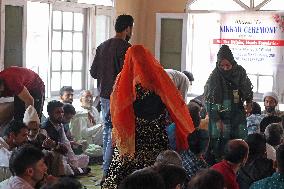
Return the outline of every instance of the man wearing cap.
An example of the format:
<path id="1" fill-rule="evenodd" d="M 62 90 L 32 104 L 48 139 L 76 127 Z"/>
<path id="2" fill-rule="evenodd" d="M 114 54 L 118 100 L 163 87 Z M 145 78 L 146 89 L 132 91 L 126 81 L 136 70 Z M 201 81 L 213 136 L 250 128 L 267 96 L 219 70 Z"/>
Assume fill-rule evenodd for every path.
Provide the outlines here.
<path id="1" fill-rule="evenodd" d="M 276 110 L 276 106 L 278 105 L 278 97 L 276 93 L 274 92 L 266 92 L 265 94 L 264 92 L 263 98 L 265 110 L 261 113 L 265 116 L 277 116 L 281 117 L 283 114 L 283 112 L 281 112 L 278 110 Z"/>

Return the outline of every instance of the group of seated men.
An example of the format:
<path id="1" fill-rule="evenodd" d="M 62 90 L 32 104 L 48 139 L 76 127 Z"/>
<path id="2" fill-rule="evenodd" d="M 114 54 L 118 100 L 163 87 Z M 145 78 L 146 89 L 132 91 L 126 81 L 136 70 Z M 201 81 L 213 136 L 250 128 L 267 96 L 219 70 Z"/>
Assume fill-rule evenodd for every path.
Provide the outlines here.
<path id="1" fill-rule="evenodd" d="M 36 110 L 33 106 L 29 106 L 25 111 L 23 121 L 13 120 L 9 123 L 1 134 L 0 143 L 0 182 L 10 177 L 13 173 L 9 167 L 9 163 L 13 150 L 27 143 L 37 148 L 44 154 L 44 158 L 47 168 L 46 173 L 54 176 L 75 175 L 80 175 L 88 173 L 90 170 L 88 165 L 90 158 L 98 157 L 102 157 L 102 121 L 98 111 L 93 105 L 93 97 L 91 91 L 85 90 L 80 93 L 80 106 L 77 110 L 72 106 L 73 98 L 73 89 L 70 87 L 63 87 L 60 91 L 60 97 L 61 101 L 53 100 L 47 103 L 47 110 L 48 116 L 45 120 L 41 122 Z"/>

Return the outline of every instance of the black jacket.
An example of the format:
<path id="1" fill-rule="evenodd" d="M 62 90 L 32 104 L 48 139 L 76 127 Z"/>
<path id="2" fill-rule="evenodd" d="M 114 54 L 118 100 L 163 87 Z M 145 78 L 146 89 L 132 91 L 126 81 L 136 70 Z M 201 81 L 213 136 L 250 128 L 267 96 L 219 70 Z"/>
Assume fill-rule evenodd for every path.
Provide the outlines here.
<path id="1" fill-rule="evenodd" d="M 124 62 L 125 55 L 127 50 L 131 45 L 126 41 L 122 39 L 118 38 L 112 38 L 108 40 L 99 45 L 96 50 L 96 54 L 91 67 L 90 69 L 90 73 L 93 78 L 99 80 L 97 81 L 98 85 L 98 88 L 100 93 L 100 97 L 105 98 L 109 100 L 116 77 L 120 72 L 123 66 Z"/>

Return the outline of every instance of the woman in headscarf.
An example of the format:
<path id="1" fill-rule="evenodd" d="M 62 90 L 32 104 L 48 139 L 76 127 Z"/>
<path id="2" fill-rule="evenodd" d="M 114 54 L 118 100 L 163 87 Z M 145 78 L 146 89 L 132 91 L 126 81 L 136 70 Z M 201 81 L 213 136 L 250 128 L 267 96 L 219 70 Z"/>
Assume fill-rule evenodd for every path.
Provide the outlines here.
<path id="1" fill-rule="evenodd" d="M 185 103 L 181 95 L 167 74 L 159 63 L 150 52 L 140 45 L 135 45 L 128 49 L 122 71 L 118 76 L 111 96 L 110 103 L 111 116 L 113 127 L 113 131 L 112 135 L 115 148 L 114 149 L 112 160 L 107 176 L 102 188 L 116 188 L 125 177 L 134 171 L 154 164 L 156 158 L 160 152 L 169 148 L 168 137 L 165 128 L 172 120 L 176 125 L 176 143 L 177 149 L 182 150 L 187 149 L 187 141 L 186 136 L 194 130 L 194 127 L 189 113 Z"/>
<path id="2" fill-rule="evenodd" d="M 208 127 L 210 135 L 210 148 L 218 161 L 223 153 L 224 146 L 229 139 L 240 138 L 245 139 L 247 135 L 246 118 L 244 106 L 244 101 L 246 101 L 247 106 L 250 106 L 253 98 L 252 84 L 246 73 L 245 69 L 236 62 L 230 49 L 227 45 L 222 45 L 217 55 L 216 67 L 210 75 L 204 88 L 204 95 L 207 111 L 209 115 L 209 123 Z"/>

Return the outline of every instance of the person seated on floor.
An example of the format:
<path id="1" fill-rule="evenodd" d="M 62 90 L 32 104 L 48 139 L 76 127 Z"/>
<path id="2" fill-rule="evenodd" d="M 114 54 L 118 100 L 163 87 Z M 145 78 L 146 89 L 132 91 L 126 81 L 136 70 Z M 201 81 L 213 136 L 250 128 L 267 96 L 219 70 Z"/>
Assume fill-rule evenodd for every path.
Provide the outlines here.
<path id="1" fill-rule="evenodd" d="M 204 160 L 203 156 L 207 150 L 209 142 L 209 134 L 207 130 L 196 128 L 192 133 L 188 135 L 188 143 L 189 147 L 188 150 L 181 152 L 182 164 L 185 169 L 190 180 L 191 177 L 195 175 L 197 171 L 204 168 L 208 168 L 209 166 L 205 160 Z"/>
<path id="2" fill-rule="evenodd" d="M 246 121 L 247 119 L 247 124 L 248 134 L 259 133 L 260 133 L 260 124 L 263 118 L 263 116 L 261 116 L 261 108 L 259 104 L 257 102 L 253 101 L 251 106 L 248 106 L 247 112 L 247 116 Z"/>
<path id="3" fill-rule="evenodd" d="M 75 141 L 79 143 L 86 141 L 87 143 L 87 147 L 85 151 L 84 152 L 91 157 L 97 157 L 102 156 L 102 147 L 103 127 L 103 123 L 99 113 L 95 107 L 93 105 L 93 96 L 90 90 L 85 90 L 81 92 L 81 96 L 80 99 L 81 105 L 80 109 L 77 110 L 76 114 L 70 123 L 70 129 L 72 136 L 74 136 Z"/>
<path id="4" fill-rule="evenodd" d="M 160 152 L 155 161 L 154 166 L 164 165 L 171 164 L 182 167 L 182 160 L 180 156 L 176 151 L 170 150 L 166 150 L 161 152 Z"/>
<path id="5" fill-rule="evenodd" d="M 151 168 L 149 167 L 150 168 L 146 168 L 138 170 L 129 175 L 124 179 L 123 180 L 119 186 L 118 189 L 147 189 L 166 189 L 165 185 L 164 180 L 160 174 Z"/>
<path id="6" fill-rule="evenodd" d="M 67 150 L 68 150 L 64 144 L 60 144 L 56 145 L 56 142 L 51 139 L 47 137 L 47 134 L 45 130 L 40 128 L 40 121 L 38 117 L 38 115 L 34 107 L 33 106 L 29 106 L 26 110 L 24 115 L 23 122 L 27 127 L 29 131 L 28 136 L 28 143 L 42 151 L 43 151 L 44 155 L 45 162 L 48 168 L 48 173 L 54 176 L 60 176 L 65 175 L 64 168 L 64 160 L 63 155 L 67 154 Z"/>
<path id="7" fill-rule="evenodd" d="M 60 90 L 60 99 L 63 103 L 67 103 L 72 104 L 73 102 L 74 91 L 72 87 L 73 86 L 63 86 Z"/>
<path id="8" fill-rule="evenodd" d="M 265 94 L 264 92 L 263 98 L 265 110 L 262 113 L 263 116 L 277 116 L 281 117 L 283 114 L 283 112 L 282 112 L 277 109 L 278 101 L 278 97 L 276 93 L 274 92 L 266 92 Z"/>
<path id="9" fill-rule="evenodd" d="M 269 124 L 276 123 L 280 123 L 282 122 L 282 118 L 278 116 L 274 115 L 268 115 L 270 116 L 266 116 L 261 120 L 260 124 L 259 128 L 260 126 L 260 132 L 263 133 L 264 133 L 266 128 Z"/>
<path id="10" fill-rule="evenodd" d="M 88 172 L 91 170 L 87 169 L 83 169 L 83 168 L 87 168 L 87 166 L 89 162 L 89 158 L 88 156 L 83 154 L 81 155 L 75 155 L 71 147 L 70 141 L 67 138 L 64 131 L 63 124 L 63 117 L 64 113 L 63 106 L 64 104 L 56 100 L 53 100 L 48 103 L 47 107 L 47 111 L 49 116 L 46 121 L 42 124 L 42 128 L 46 130 L 49 138 L 50 138 L 58 144 L 62 143 L 66 146 L 68 150 L 66 155 L 68 164 L 71 165 L 72 168 L 74 172 L 72 173 L 71 171 L 71 174 L 79 174 L 84 173 L 84 170 Z"/>
<path id="11" fill-rule="evenodd" d="M 200 170 L 190 181 L 188 185 L 188 188 L 191 189 L 224 189 L 225 187 L 223 175 L 217 171 L 210 169 L 202 169 L 204 170 Z"/>
<path id="12" fill-rule="evenodd" d="M 70 129 L 72 134 L 75 138 L 78 141 L 83 139 L 88 141 L 87 142 L 91 144 L 94 143 L 102 146 L 102 132 L 103 122 L 98 111 L 93 105 L 93 96 L 91 91 L 87 90 L 83 90 L 80 94 L 80 101 L 81 105 L 78 109 L 75 116 L 74 117 L 70 124 Z"/>
<path id="13" fill-rule="evenodd" d="M 38 149 L 30 145 L 23 145 L 23 146 L 19 148 L 14 151 L 13 152 L 9 161 L 9 166 L 13 176 L 6 180 L 0 183 L 0 188 L 11 189 L 34 189 L 37 184 L 44 179 L 48 182 L 51 177 L 48 177 L 47 172 L 47 168 L 44 162 L 44 154 Z"/>
<path id="14" fill-rule="evenodd" d="M 248 159 L 245 165 L 242 166 L 238 172 L 237 178 L 239 185 L 240 189 L 249 189 L 250 185 L 254 182 L 272 175 L 275 171 L 273 164 L 273 162 L 271 159 L 267 159 L 266 150 L 266 140 L 264 134 L 255 133 L 248 135 L 246 141 L 249 146 L 249 154 Z"/>
<path id="15" fill-rule="evenodd" d="M 187 106 L 189 110 L 193 123 L 195 127 L 196 128 L 200 126 L 201 120 L 200 112 L 201 110 L 200 106 L 195 103 L 197 102 L 190 101 Z"/>
<path id="16" fill-rule="evenodd" d="M 240 139 L 234 139 L 227 141 L 229 142 L 225 145 L 224 156 L 224 160 L 212 166 L 211 169 L 215 170 L 222 174 L 224 178 L 225 183 L 225 187 L 228 189 L 239 189 L 239 183 L 238 185 L 236 178 L 237 180 L 236 174 L 240 167 L 246 163 L 248 156 L 249 151 L 249 147 L 247 143 L 244 140 Z"/>
<path id="17" fill-rule="evenodd" d="M 77 180 L 75 178 L 69 177 L 62 177 L 60 178 L 56 181 L 52 183 L 44 185 L 44 186 L 40 188 L 42 189 L 84 189 L 82 184 Z"/>
<path id="18" fill-rule="evenodd" d="M 71 134 L 70 129 L 70 123 L 74 116 L 75 116 L 76 112 L 76 111 L 73 105 L 68 103 L 65 103 L 63 106 L 64 113 L 63 118 L 63 123 L 64 129 L 66 136 L 68 139 L 68 140 L 72 141 L 74 140 L 74 136 Z"/>
<path id="19" fill-rule="evenodd" d="M 261 180 L 254 182 L 249 189 L 282 189 L 284 185 L 284 148 L 284 144 L 282 144 L 277 148 L 276 153 L 276 158 L 277 168 L 277 172 L 275 173 L 270 177 L 265 178 Z"/>
<path id="20" fill-rule="evenodd" d="M 3 137 L 0 137 L 0 182 L 10 177 L 11 173 L 9 167 L 9 160 L 11 156 L 12 152 L 12 150 L 18 147 L 27 142 L 28 138 L 27 139 L 28 133 L 28 129 L 22 122 L 14 120 L 13 119 L 10 123 L 9 121 L 8 127 L 4 130 L 4 134 Z"/>
<path id="21" fill-rule="evenodd" d="M 284 137 L 284 133 L 282 125 L 279 123 L 273 123 L 269 125 L 266 128 L 264 133 L 266 138 L 266 147 L 267 155 L 268 159 L 273 159 L 271 160 L 276 161 L 276 150 L 277 146 L 283 143 Z"/>
<path id="22" fill-rule="evenodd" d="M 187 186 L 188 180 L 187 174 L 185 169 L 179 166 L 174 165 L 170 164 L 165 164 L 167 165 L 161 165 L 154 168 L 154 170 L 158 172 L 164 180 L 165 186 L 166 189 L 180 189 L 183 187 Z"/>

